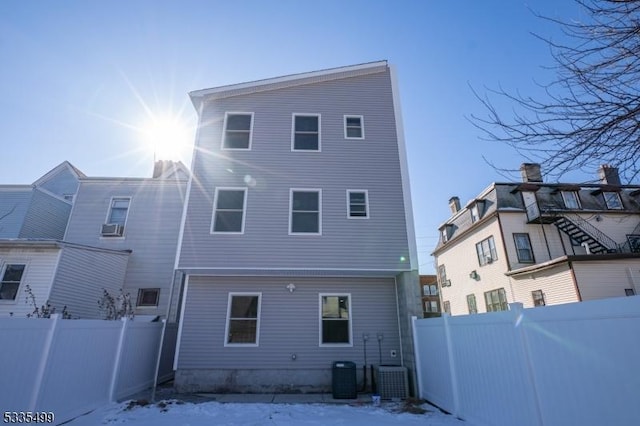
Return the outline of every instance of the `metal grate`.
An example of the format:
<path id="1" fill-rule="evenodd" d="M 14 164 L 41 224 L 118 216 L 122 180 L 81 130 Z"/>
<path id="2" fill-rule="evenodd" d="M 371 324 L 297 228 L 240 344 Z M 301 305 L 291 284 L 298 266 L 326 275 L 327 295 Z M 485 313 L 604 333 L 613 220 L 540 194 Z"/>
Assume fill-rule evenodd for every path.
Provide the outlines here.
<path id="1" fill-rule="evenodd" d="M 409 397 L 408 378 L 408 373 L 406 367 L 396 366 L 377 366 L 377 385 L 378 393 L 382 399 L 405 399 Z"/>

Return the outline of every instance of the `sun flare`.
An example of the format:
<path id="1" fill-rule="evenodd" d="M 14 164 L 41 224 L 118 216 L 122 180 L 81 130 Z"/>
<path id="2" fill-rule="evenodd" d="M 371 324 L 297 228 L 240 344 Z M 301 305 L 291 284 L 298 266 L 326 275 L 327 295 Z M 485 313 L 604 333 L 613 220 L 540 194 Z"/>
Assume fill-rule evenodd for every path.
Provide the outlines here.
<path id="1" fill-rule="evenodd" d="M 141 131 L 143 136 L 143 141 L 148 151 L 152 152 L 155 160 L 181 160 L 185 151 L 192 142 L 192 132 L 186 122 L 176 116 L 154 116 L 141 127 Z"/>

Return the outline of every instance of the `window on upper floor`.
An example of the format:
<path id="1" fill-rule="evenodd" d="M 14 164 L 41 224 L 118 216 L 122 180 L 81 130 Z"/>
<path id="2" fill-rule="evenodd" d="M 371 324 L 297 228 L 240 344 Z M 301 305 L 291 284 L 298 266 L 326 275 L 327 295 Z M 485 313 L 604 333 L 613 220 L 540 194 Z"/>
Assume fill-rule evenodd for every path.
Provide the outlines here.
<path id="1" fill-rule="evenodd" d="M 581 206 L 578 193 L 577 191 L 561 191 L 561 195 L 566 209 L 581 209 Z"/>
<path id="2" fill-rule="evenodd" d="M 320 345 L 348 345 L 352 344 L 351 319 L 351 307 L 349 294 L 320 294 Z"/>
<path id="3" fill-rule="evenodd" d="M 437 296 L 438 294 L 438 289 L 437 285 L 433 284 L 426 284 L 424 285 L 423 286 L 423 295 L 428 296 Z"/>
<path id="4" fill-rule="evenodd" d="M 534 290 L 533 292 L 532 290 L 532 295 L 533 303 L 534 307 L 544 306 L 546 305 L 544 293 L 540 290 Z"/>
<path id="5" fill-rule="evenodd" d="M 622 209 L 623 209 L 623 206 L 619 193 L 615 192 L 603 192 L 603 195 L 604 199 L 607 209 L 617 210 Z"/>
<path id="6" fill-rule="evenodd" d="M 246 206 L 247 192 L 246 188 L 216 188 L 214 199 L 214 207 L 211 231 L 213 233 L 240 234 L 244 233 L 244 223 Z"/>
<path id="7" fill-rule="evenodd" d="M 514 233 L 513 236 L 515 244 L 518 262 L 523 263 L 534 263 L 534 257 L 530 240 L 529 233 Z"/>
<path id="8" fill-rule="evenodd" d="M 237 112 L 225 112 L 223 139 L 222 148 L 228 150 L 251 150 L 253 113 Z"/>
<path id="9" fill-rule="evenodd" d="M 508 310 L 508 305 L 504 288 L 494 290 L 490 291 L 484 293 L 485 297 L 486 307 L 487 312 L 502 311 Z"/>
<path id="10" fill-rule="evenodd" d="M 368 195 L 368 191 L 364 190 L 347 190 L 348 214 L 348 218 L 353 219 L 355 218 L 360 219 L 365 219 L 369 218 Z"/>
<path id="11" fill-rule="evenodd" d="M 6 264 L 2 272 L 2 281 L 0 281 L 0 300 L 16 300 L 16 299 L 24 273 L 26 266 L 25 264 Z"/>
<path id="12" fill-rule="evenodd" d="M 497 259 L 497 252 L 493 236 L 491 236 L 476 244 L 476 249 L 479 263 L 480 267 L 493 262 Z"/>
<path id="13" fill-rule="evenodd" d="M 469 314 L 474 314 L 478 313 L 476 299 L 475 294 L 470 294 L 466 296 L 467 303 Z"/>
<path id="14" fill-rule="evenodd" d="M 225 346 L 233 346 L 237 345 L 248 346 L 257 346 L 259 341 L 259 330 L 261 303 L 261 293 L 229 293 L 227 315 L 225 338 Z"/>
<path id="15" fill-rule="evenodd" d="M 450 301 L 444 301 L 443 304 L 443 311 L 448 314 L 451 314 Z"/>
<path id="16" fill-rule="evenodd" d="M 478 206 L 479 205 L 475 204 L 471 207 L 470 211 L 472 223 L 474 223 L 478 221 L 480 217 L 479 218 L 479 213 Z"/>
<path id="17" fill-rule="evenodd" d="M 293 114 L 292 151 L 320 151 L 321 142 L 320 121 L 320 114 Z"/>
<path id="18" fill-rule="evenodd" d="M 344 115 L 344 135 L 346 139 L 364 139 L 364 129 L 363 116 L 355 115 Z"/>
<path id="19" fill-rule="evenodd" d="M 289 234 L 298 234 L 321 235 L 321 190 L 317 189 L 310 190 L 304 189 L 291 189 L 290 196 L 290 225 Z"/>
<path id="20" fill-rule="evenodd" d="M 131 199 L 130 197 L 113 197 L 111 201 L 105 224 L 102 227 L 102 237 L 121 237 L 124 235 L 124 231 L 128 215 Z"/>
<path id="21" fill-rule="evenodd" d="M 160 289 L 158 288 L 142 288 L 138 290 L 138 294 L 136 306 L 141 307 L 154 307 L 158 306 Z"/>
<path id="22" fill-rule="evenodd" d="M 451 286 L 451 282 L 448 278 L 447 280 L 446 268 L 444 264 L 442 264 L 438 266 L 438 277 L 440 284 L 441 287 L 446 287 Z"/>
<path id="23" fill-rule="evenodd" d="M 640 253 L 640 234 L 628 234 L 626 235 L 629 246 L 629 248 L 631 253 Z"/>

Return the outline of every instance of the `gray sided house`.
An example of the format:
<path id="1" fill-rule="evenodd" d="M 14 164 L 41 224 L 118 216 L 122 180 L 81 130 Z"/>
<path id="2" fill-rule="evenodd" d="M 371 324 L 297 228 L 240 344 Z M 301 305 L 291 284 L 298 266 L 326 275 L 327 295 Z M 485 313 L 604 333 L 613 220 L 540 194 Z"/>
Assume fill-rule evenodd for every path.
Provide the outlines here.
<path id="1" fill-rule="evenodd" d="M 157 162 L 152 178 L 82 178 L 65 235 L 65 241 L 111 250 L 126 250 L 131 252 L 124 280 L 124 292 L 129 293 L 137 315 L 166 316 L 174 279 L 174 266 L 179 230 L 189 173 L 183 163 Z"/>
<path id="2" fill-rule="evenodd" d="M 69 163 L 65 161 L 50 171 L 30 185 L 0 185 L 0 238 L 29 238 L 62 239 L 66 228 L 74 196 L 77 190 L 79 178 L 85 175 Z"/>
<path id="3" fill-rule="evenodd" d="M 72 317 L 94 319 L 103 318 L 96 304 L 105 289 L 116 295 L 123 283 L 129 255 L 129 251 L 103 249 L 58 241 L 50 240 L 22 239 L 23 240 L 0 240 L 0 263 L 2 263 L 2 280 L 0 284 L 0 316 L 24 317 L 34 311 L 35 305 L 39 308 L 49 301 L 59 314 L 65 306 Z M 31 289 L 32 299 L 28 297 L 27 286 Z"/>
<path id="4" fill-rule="evenodd" d="M 368 344 L 367 364 L 414 365 L 409 316 L 420 315 L 415 240 L 400 108 L 392 68 L 383 61 L 191 92 L 190 96 L 200 118 L 176 267 L 185 277 L 181 301 L 179 341 L 175 359 L 176 387 L 181 391 L 288 392 L 326 391 L 331 388 L 332 361 L 354 361 L 360 374 L 365 363 L 364 348 Z"/>

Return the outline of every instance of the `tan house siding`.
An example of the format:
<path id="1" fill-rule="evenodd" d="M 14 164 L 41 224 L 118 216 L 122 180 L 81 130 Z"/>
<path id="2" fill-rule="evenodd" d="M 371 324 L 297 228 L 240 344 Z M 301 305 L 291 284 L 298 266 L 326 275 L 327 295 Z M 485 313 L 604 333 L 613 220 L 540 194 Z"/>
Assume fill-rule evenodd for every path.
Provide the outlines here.
<path id="1" fill-rule="evenodd" d="M 503 243 L 497 218 L 493 219 L 480 226 L 474 233 L 459 241 L 453 241 L 451 247 L 446 249 L 437 256 L 437 265 L 445 265 L 447 277 L 451 282 L 451 286 L 441 287 L 442 301 L 450 301 L 452 315 L 469 314 L 466 299 L 467 294 L 475 294 L 478 312 L 487 312 L 484 300 L 484 292 L 501 288 L 505 289 L 508 301 L 513 301 L 508 279 L 503 273 L 508 268 L 502 247 Z M 479 265 L 476 249 L 476 244 L 492 235 L 494 239 L 498 258 L 490 264 Z M 469 276 L 475 270 L 479 276 L 479 280 L 475 280 Z"/>
<path id="2" fill-rule="evenodd" d="M 579 301 L 579 297 L 576 291 L 571 270 L 566 262 L 550 268 L 516 276 L 511 277 L 516 301 L 523 303 L 525 308 L 529 308 L 534 307 L 532 293 L 532 291 L 539 290 L 543 292 L 546 305 L 551 305 L 575 302 Z"/>
<path id="3" fill-rule="evenodd" d="M 640 294 L 640 259 L 630 259 L 626 260 L 618 260 L 606 262 L 574 262 L 574 269 L 581 295 L 583 300 L 591 300 L 609 297 L 621 297 L 625 296 L 625 289 L 633 288 L 636 294 Z"/>

